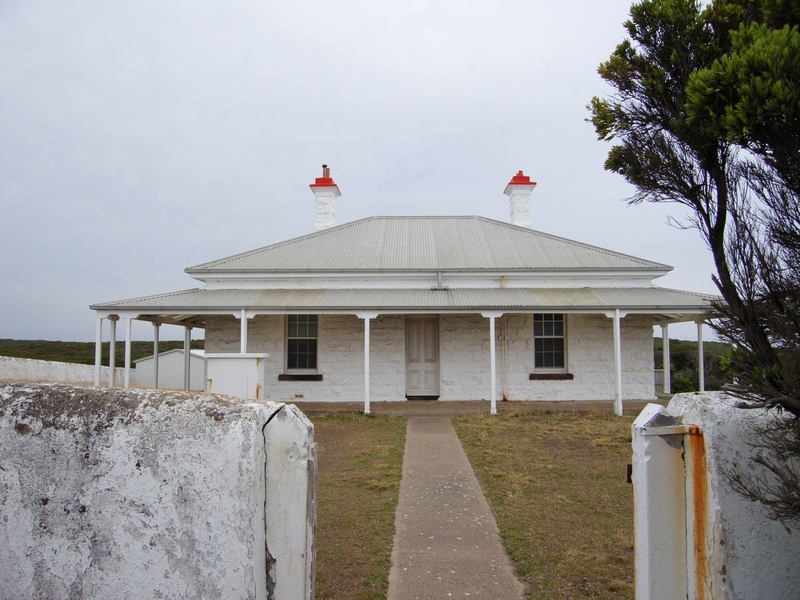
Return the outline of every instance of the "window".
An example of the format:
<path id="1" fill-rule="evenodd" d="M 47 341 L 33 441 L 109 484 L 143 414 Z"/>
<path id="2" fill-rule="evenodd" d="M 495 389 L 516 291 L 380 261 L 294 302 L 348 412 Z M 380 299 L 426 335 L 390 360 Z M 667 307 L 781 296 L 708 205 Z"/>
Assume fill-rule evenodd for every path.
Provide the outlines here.
<path id="1" fill-rule="evenodd" d="M 534 369 L 565 369 L 565 331 L 563 314 L 534 314 Z"/>
<path id="2" fill-rule="evenodd" d="M 289 315 L 287 321 L 287 370 L 316 370 L 317 366 L 318 315 Z"/>

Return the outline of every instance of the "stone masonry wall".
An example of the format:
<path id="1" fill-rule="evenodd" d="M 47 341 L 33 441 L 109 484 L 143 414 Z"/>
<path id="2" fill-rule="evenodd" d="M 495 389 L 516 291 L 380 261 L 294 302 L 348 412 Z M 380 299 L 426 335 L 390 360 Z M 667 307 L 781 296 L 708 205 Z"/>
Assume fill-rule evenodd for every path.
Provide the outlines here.
<path id="1" fill-rule="evenodd" d="M 528 375 L 533 372 L 533 323 L 531 315 L 508 315 L 507 386 L 509 399 L 554 400 L 574 400 L 611 399 L 615 394 L 614 365 L 613 320 L 601 315 L 567 315 L 567 371 L 575 376 L 573 380 L 548 381 L 544 380 L 530 381 Z M 632 315 L 622 319 L 621 337 L 622 345 L 623 395 L 625 399 L 653 399 L 654 393 L 652 325 L 648 317 Z"/>
<path id="2" fill-rule="evenodd" d="M 567 315 L 567 370 L 575 376 L 573 380 L 531 381 L 528 375 L 533 372 L 532 315 L 508 314 L 497 320 L 497 397 L 502 399 L 504 379 L 507 398 L 511 400 L 608 400 L 614 397 L 613 321 L 601 315 Z M 284 372 L 285 316 L 259 316 L 249 321 L 248 328 L 248 352 L 267 352 L 264 397 L 277 400 L 332 401 L 360 401 L 363 397 L 364 322 L 354 315 L 320 315 L 318 370 L 323 376 L 322 382 L 278 382 L 278 375 Z M 479 314 L 440 315 L 440 399 L 445 400 L 489 399 L 490 395 L 489 321 Z M 396 401 L 405 399 L 405 317 L 401 315 L 381 315 L 371 321 L 370 390 L 373 401 Z M 628 399 L 654 399 L 652 324 L 648 317 L 632 315 L 622 319 L 623 398 Z M 232 317 L 215 317 L 208 320 L 206 334 L 206 351 L 211 352 L 239 352 L 239 321 Z M 504 323 L 506 336 L 505 369 L 503 363 Z"/>
<path id="3" fill-rule="evenodd" d="M 264 397 L 276 400 L 333 401 L 358 401 L 363 399 L 364 367 L 364 321 L 353 315 L 319 315 L 318 370 L 323 376 L 323 381 L 278 381 L 278 376 L 285 372 L 285 316 L 259 315 L 248 322 L 248 352 L 267 352 L 270 356 L 265 362 L 265 376 Z M 371 321 L 371 397 L 379 401 L 396 401 L 405 399 L 405 320 L 403 316 L 382 315 Z M 216 317 L 207 321 L 205 344 L 207 353 L 239 351 L 240 328 L 239 321 L 232 317 Z"/>
<path id="4" fill-rule="evenodd" d="M 490 351 L 489 320 L 479 315 L 470 314 L 466 315 L 440 315 L 440 399 L 445 400 L 477 400 L 490 398 Z M 497 399 L 503 398 L 500 391 Z"/>
<path id="5" fill-rule="evenodd" d="M 274 403 L 251 403 L 214 395 L 18 383 L 0 386 L 0 598 L 236 598 L 313 600 L 313 567 L 315 446 L 312 426 L 295 407 Z"/>

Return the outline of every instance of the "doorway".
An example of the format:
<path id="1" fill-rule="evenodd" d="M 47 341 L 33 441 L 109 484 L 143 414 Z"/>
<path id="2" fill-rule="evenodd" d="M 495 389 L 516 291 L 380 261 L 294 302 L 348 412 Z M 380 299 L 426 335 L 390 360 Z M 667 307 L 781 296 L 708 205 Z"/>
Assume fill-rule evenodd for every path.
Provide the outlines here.
<path id="1" fill-rule="evenodd" d="M 408 316 L 406 322 L 406 397 L 410 399 L 438 399 L 440 393 L 439 386 L 439 319 L 435 316 Z"/>

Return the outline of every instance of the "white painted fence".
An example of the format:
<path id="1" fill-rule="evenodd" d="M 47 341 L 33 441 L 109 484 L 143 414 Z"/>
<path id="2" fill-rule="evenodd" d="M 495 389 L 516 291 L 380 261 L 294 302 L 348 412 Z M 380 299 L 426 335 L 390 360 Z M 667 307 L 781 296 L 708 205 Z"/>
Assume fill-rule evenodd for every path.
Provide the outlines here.
<path id="1" fill-rule="evenodd" d="M 758 427 L 779 416 L 771 413 L 734 408 L 735 401 L 724 393 L 682 393 L 674 396 L 667 408 L 653 404 L 647 406 L 633 423 L 633 479 L 634 491 L 636 600 L 673 600 L 680 597 L 695 600 L 780 600 L 799 597 L 800 575 L 795 563 L 800 553 L 800 531 L 797 527 L 768 519 L 763 506 L 746 500 L 731 489 L 724 471 L 739 467 L 754 475 L 769 476 L 761 466 L 750 460 Z"/>
<path id="2" fill-rule="evenodd" d="M 232 598 L 313 600 L 316 455 L 312 425 L 294 406 L 268 402 L 256 403 L 213 395 L 18 383 L 0 387 L 0 598 Z"/>
<path id="3" fill-rule="evenodd" d="M 0 356 L 0 380 L 38 382 L 53 382 L 66 383 L 93 384 L 95 375 L 93 365 L 88 365 L 2 356 Z M 103 366 L 101 370 L 101 381 L 107 384 L 109 377 L 109 367 Z M 115 368 L 116 381 L 120 382 L 124 379 L 124 368 Z"/>
<path id="4" fill-rule="evenodd" d="M 654 369 L 654 377 L 655 393 L 664 393 L 664 369 Z"/>

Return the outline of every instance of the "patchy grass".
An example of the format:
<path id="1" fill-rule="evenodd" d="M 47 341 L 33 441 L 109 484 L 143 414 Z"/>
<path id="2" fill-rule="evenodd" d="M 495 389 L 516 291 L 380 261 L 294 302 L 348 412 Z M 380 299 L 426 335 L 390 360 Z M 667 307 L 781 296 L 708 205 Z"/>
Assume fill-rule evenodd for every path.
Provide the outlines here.
<path id="1" fill-rule="evenodd" d="M 585 412 L 542 412 L 499 415 L 477 415 L 452 419 L 454 425 L 498 522 L 504 544 L 516 567 L 517 573 L 527 587 L 527 599 L 612 599 L 633 598 L 633 542 L 632 487 L 626 483 L 626 464 L 630 462 L 630 430 L 632 418 Z"/>
<path id="2" fill-rule="evenodd" d="M 310 415 L 315 427 L 315 439 L 318 445 L 318 461 L 317 588 L 316 598 L 336 600 L 385 598 L 388 590 L 388 580 L 394 531 L 394 516 L 398 500 L 407 420 L 402 416 L 366 416 L 362 414 Z"/>

